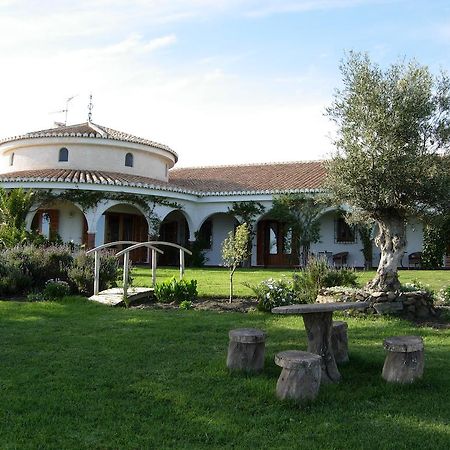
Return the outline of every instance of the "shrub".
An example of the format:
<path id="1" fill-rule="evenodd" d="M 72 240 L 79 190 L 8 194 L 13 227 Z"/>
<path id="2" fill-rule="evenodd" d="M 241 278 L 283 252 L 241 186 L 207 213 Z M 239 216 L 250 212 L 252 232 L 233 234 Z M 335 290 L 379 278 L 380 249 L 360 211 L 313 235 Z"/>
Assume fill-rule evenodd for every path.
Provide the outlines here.
<path id="1" fill-rule="evenodd" d="M 434 302 L 437 298 L 436 294 L 432 288 L 430 286 L 423 283 L 417 280 L 413 280 L 413 282 L 411 283 L 406 283 L 401 285 L 400 290 L 403 292 L 407 292 L 422 291 L 426 292 L 429 296 L 430 299 Z"/>
<path id="2" fill-rule="evenodd" d="M 67 280 L 67 273 L 68 269 L 72 263 L 72 256 L 68 247 L 64 246 L 51 246 L 46 248 L 27 245 L 4 249 L 0 253 L 0 295 L 21 295 L 33 289 L 38 290 L 43 289 L 48 278 Z"/>
<path id="3" fill-rule="evenodd" d="M 188 281 L 184 280 L 177 280 L 174 276 L 173 278 L 156 284 L 154 292 L 156 300 L 163 303 L 181 303 L 185 301 L 195 301 L 197 298 L 197 280 L 192 280 Z"/>
<path id="4" fill-rule="evenodd" d="M 256 285 L 252 285 L 244 283 L 245 285 L 254 291 L 258 301 L 258 309 L 266 312 L 270 312 L 272 308 L 291 304 L 296 302 L 296 298 L 292 288 L 292 284 L 289 280 L 283 279 L 276 280 L 272 279 L 263 281 Z"/>
<path id="5" fill-rule="evenodd" d="M 44 301 L 45 299 L 45 298 L 42 292 L 38 292 L 34 291 L 27 295 L 27 301 L 32 302 Z"/>
<path id="6" fill-rule="evenodd" d="M 68 272 L 68 278 L 71 285 L 81 294 L 89 296 L 93 294 L 94 272 L 94 255 L 88 255 L 81 251 L 73 257 L 73 263 Z M 100 254 L 100 291 L 115 286 L 118 275 L 118 270 L 119 262 L 112 252 L 105 251 Z"/>
<path id="7" fill-rule="evenodd" d="M 355 271 L 356 270 L 343 268 L 338 269 L 334 268 L 330 268 L 328 272 L 324 276 L 322 280 L 321 287 L 345 286 L 350 287 L 358 287 L 358 277 Z"/>
<path id="8" fill-rule="evenodd" d="M 273 307 L 297 303 L 311 303 L 315 301 L 320 289 L 324 287 L 341 286 L 357 287 L 357 276 L 355 271 L 343 268 L 339 269 L 328 266 L 326 260 L 311 258 L 305 268 L 298 272 L 294 273 L 292 282 L 283 279 L 277 280 L 270 279 L 262 282 L 255 286 L 243 283 L 248 287 L 254 291 L 258 300 L 258 309 L 265 311 L 270 311 Z"/>
<path id="9" fill-rule="evenodd" d="M 192 302 L 187 300 L 185 300 L 181 302 L 179 306 L 180 309 L 189 310 L 193 308 Z"/>
<path id="10" fill-rule="evenodd" d="M 440 303 L 444 305 L 450 306 L 450 285 L 447 286 L 443 288 L 438 292 L 437 299 L 439 302 Z"/>
<path id="11" fill-rule="evenodd" d="M 311 258 L 305 268 L 293 275 L 293 289 L 299 303 L 311 303 L 315 301 L 321 288 L 325 287 L 342 286 L 357 287 L 357 276 L 354 270 L 343 268 L 330 267 L 325 260 L 321 259 Z"/>
<path id="12" fill-rule="evenodd" d="M 43 297 L 47 300 L 57 300 L 69 295 L 70 291 L 70 287 L 68 283 L 64 281 L 56 279 L 57 280 L 49 279 L 46 284 L 43 293 Z"/>

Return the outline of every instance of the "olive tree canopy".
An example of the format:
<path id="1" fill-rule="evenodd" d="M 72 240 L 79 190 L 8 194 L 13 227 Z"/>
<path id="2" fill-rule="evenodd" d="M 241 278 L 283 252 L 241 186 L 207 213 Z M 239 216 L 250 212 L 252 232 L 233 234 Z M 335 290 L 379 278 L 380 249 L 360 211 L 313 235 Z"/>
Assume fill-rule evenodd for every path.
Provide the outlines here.
<path id="1" fill-rule="evenodd" d="M 382 253 L 376 277 L 369 285 L 374 289 L 387 290 L 399 288 L 397 268 L 405 248 L 405 224 L 412 217 L 423 217 L 444 213 L 450 206 L 450 161 L 448 150 L 450 135 L 450 82 L 445 72 L 434 78 L 428 68 L 413 61 L 396 63 L 385 69 L 370 61 L 368 55 L 351 52 L 341 65 L 343 87 L 335 92 L 333 103 L 327 110 L 327 114 L 337 125 L 336 152 L 328 164 L 327 186 L 335 202 L 349 204 L 355 213 L 376 223 L 378 227 L 378 235 L 375 241 Z"/>

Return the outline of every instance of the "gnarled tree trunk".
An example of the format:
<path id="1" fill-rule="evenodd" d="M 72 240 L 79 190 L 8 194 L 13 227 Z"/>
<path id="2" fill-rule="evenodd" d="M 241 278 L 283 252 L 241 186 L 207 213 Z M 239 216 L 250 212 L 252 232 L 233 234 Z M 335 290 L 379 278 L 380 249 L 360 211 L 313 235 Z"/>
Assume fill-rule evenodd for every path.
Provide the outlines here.
<path id="1" fill-rule="evenodd" d="M 380 291 L 389 291 L 398 290 L 400 287 L 397 268 L 400 263 L 403 256 L 406 244 L 405 235 L 405 222 L 402 218 L 390 216 L 377 220 L 379 231 L 378 235 L 375 240 L 375 244 L 381 249 L 381 256 L 376 277 L 368 283 L 368 287 L 373 290 Z"/>

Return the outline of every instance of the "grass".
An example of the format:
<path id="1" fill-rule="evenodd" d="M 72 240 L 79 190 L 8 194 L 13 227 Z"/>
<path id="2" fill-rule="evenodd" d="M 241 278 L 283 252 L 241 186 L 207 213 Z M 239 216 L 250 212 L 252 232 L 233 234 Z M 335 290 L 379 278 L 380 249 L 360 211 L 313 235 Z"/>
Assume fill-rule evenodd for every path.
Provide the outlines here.
<path id="1" fill-rule="evenodd" d="M 185 274 L 186 279 L 196 279 L 198 282 L 199 297 L 211 297 L 226 298 L 228 295 L 229 285 L 228 270 L 223 268 L 187 268 Z M 256 284 L 261 281 L 270 278 L 291 277 L 293 271 L 280 269 L 255 269 L 238 269 L 234 276 L 235 292 L 235 297 L 252 297 L 254 295 L 252 290 L 243 285 L 243 281 L 252 284 Z M 409 283 L 416 280 L 428 285 L 434 290 L 437 291 L 445 286 L 450 285 L 450 270 L 404 270 L 399 272 L 400 281 L 403 283 Z M 138 286 L 151 286 L 151 273 L 148 267 L 141 266 L 133 268 L 133 285 Z M 180 271 L 176 268 L 161 267 L 157 269 L 157 281 L 161 281 L 173 276 L 178 277 Z M 358 278 L 362 286 L 375 276 L 375 271 L 369 271 L 365 272 L 358 272 Z"/>
<path id="2" fill-rule="evenodd" d="M 260 313 L 217 313 L 202 311 L 125 310 L 109 308 L 72 297 L 59 302 L 28 303 L 0 302 L 0 330 L 2 341 L 0 348 L 0 448 L 9 449 L 178 448 L 182 449 L 225 448 L 254 449 L 294 448 L 321 449 L 361 448 L 368 449 L 445 449 L 450 439 L 450 404 L 447 399 L 450 388 L 450 330 L 419 329 L 400 319 L 348 318 L 351 362 L 340 369 L 344 380 L 337 385 L 322 386 L 317 401 L 303 408 L 277 401 L 273 393 L 280 370 L 272 361 L 276 352 L 292 348 L 306 348 L 306 336 L 300 317 L 283 317 Z M 408 386 L 387 385 L 380 377 L 385 354 L 381 344 L 385 336 L 417 333 L 424 337 L 426 349 L 425 379 Z M 268 331 L 264 374 L 253 377 L 229 374 L 225 366 L 229 330 L 238 327 L 257 327 Z"/>

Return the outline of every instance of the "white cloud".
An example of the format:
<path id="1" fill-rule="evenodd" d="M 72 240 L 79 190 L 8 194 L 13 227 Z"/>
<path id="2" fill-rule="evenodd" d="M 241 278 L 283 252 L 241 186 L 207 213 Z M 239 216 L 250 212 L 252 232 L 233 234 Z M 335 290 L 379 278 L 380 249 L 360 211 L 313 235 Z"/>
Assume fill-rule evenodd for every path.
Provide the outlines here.
<path id="1" fill-rule="evenodd" d="M 77 2 L 38 2 L 36 7 L 19 11 L 13 10 L 15 4 L 1 5 L 9 14 L 0 14 L 0 111 L 1 135 L 6 136 L 49 127 L 53 121 L 64 118 L 48 112 L 64 109 L 66 97 L 79 94 L 70 104 L 69 123 L 86 121 L 89 92 L 94 94 L 93 121 L 171 145 L 179 154 L 181 165 L 313 159 L 325 155 L 330 146 L 326 136 L 330 127 L 322 115 L 327 93 L 308 92 L 302 82 L 318 76 L 311 67 L 292 78 L 280 79 L 281 83 L 266 78 L 249 80 L 235 69 L 244 55 L 215 55 L 177 66 L 160 60 L 161 49 L 170 54 L 183 42 L 182 33 L 172 25 L 176 20 L 203 20 L 210 15 L 233 11 L 241 14 L 258 4 L 269 5 L 274 2 L 262 0 L 174 0 L 125 1 L 81 0 Z M 293 2 L 279 1 L 286 5 Z"/>

